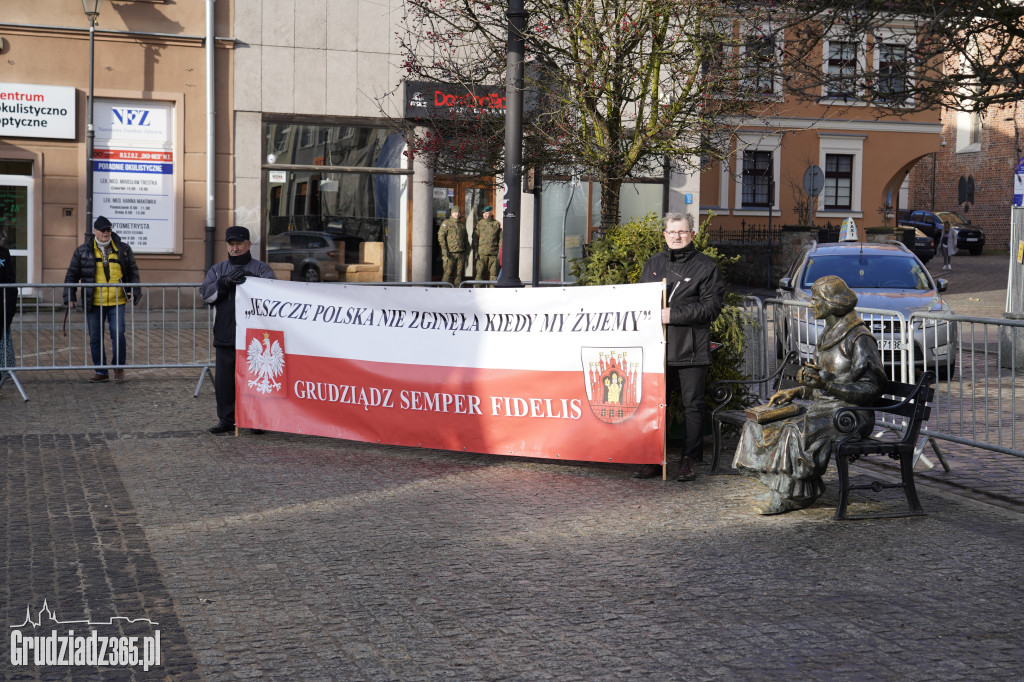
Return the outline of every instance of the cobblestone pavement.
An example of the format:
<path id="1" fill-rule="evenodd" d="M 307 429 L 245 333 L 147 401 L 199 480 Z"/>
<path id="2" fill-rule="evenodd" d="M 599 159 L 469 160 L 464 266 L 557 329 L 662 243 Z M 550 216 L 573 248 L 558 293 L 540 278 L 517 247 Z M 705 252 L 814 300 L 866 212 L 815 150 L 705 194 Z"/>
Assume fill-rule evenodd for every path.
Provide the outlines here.
<path id="1" fill-rule="evenodd" d="M 215 421 L 210 382 L 193 398 L 196 372 L 133 371 L 125 384 L 88 385 L 84 373 L 22 373 L 31 401 L 25 404 L 9 384 L 0 389 L 0 452 L 3 456 L 1 620 L 11 626 L 23 623 L 26 608 L 47 602 L 65 618 L 147 617 L 159 623 L 164 661 L 158 669 L 13 667 L 8 644 L 0 646 L 0 679 L 546 680 L 772 680 L 982 680 L 1019 678 L 1024 632 L 1020 559 L 1024 550 L 1024 514 L 1019 506 L 1000 507 L 924 480 L 921 495 L 928 517 L 834 523 L 835 486 L 811 509 L 771 518 L 755 516 L 747 502 L 760 488 L 746 477 L 701 475 L 692 483 L 631 480 L 629 467 L 517 459 L 366 444 L 286 434 L 211 436 L 204 430 Z M 854 494 L 851 513 L 904 506 L 893 492 Z"/>

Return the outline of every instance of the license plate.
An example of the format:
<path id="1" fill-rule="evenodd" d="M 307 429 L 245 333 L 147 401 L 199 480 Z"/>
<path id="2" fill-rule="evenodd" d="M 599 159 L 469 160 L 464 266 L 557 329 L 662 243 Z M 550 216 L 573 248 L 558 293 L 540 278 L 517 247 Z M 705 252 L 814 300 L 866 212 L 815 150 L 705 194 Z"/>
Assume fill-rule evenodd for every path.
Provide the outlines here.
<path id="1" fill-rule="evenodd" d="M 899 340 L 882 340 L 878 342 L 879 344 L 879 349 L 883 351 L 898 351 L 903 349 L 903 342 Z"/>
<path id="2" fill-rule="evenodd" d="M 977 238 L 966 238 L 966 241 L 969 242 L 976 242 L 980 240 Z"/>

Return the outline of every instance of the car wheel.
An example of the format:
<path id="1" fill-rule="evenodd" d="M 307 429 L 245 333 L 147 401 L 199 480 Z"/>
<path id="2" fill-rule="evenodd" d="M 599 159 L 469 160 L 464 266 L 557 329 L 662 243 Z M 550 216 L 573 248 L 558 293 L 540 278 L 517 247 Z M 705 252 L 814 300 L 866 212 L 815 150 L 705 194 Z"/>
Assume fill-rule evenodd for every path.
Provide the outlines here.
<path id="1" fill-rule="evenodd" d="M 318 269 L 314 266 L 307 266 L 302 273 L 304 281 L 309 282 L 320 282 L 320 274 Z"/>
<path id="2" fill-rule="evenodd" d="M 955 359 L 948 364 L 940 362 L 937 368 L 937 379 L 940 381 L 947 381 L 955 375 L 956 365 Z"/>
<path id="3" fill-rule="evenodd" d="M 971 247 L 969 250 L 970 255 L 975 256 L 981 255 L 982 251 L 983 251 L 982 247 Z"/>

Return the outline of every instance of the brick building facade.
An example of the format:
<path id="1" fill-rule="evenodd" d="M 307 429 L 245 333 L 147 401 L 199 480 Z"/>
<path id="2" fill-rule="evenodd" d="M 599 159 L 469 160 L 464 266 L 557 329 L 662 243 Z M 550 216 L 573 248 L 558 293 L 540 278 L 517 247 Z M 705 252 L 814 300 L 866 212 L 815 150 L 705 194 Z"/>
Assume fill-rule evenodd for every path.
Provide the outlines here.
<path id="1" fill-rule="evenodd" d="M 1014 171 L 1021 156 L 1021 130 L 1024 125 L 1024 113 L 1019 105 L 990 108 L 979 116 L 948 110 L 941 112 L 942 137 L 935 153 L 920 159 L 909 175 L 909 209 L 958 211 L 986 232 L 987 248 L 1006 248 L 1010 237 L 1009 219 L 1013 193 Z M 963 206 L 958 204 L 958 188 L 960 177 L 973 177 L 975 185 L 974 203 L 964 212 Z"/>

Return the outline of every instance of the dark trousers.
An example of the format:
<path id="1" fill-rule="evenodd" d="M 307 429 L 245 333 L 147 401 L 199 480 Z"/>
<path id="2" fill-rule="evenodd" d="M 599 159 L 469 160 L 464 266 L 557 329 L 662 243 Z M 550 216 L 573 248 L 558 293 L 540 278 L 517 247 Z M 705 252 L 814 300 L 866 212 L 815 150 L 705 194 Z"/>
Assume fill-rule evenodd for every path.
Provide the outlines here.
<path id="1" fill-rule="evenodd" d="M 703 450 L 703 440 L 705 424 L 705 386 L 709 366 L 675 366 L 670 368 L 677 370 L 681 399 L 685 415 L 685 439 L 682 454 L 696 461 L 702 458 Z"/>
<path id="2" fill-rule="evenodd" d="M 236 362 L 235 347 L 230 347 L 215 346 L 215 366 L 214 383 L 217 408 L 217 416 L 222 423 L 235 424 L 235 368 Z"/>

